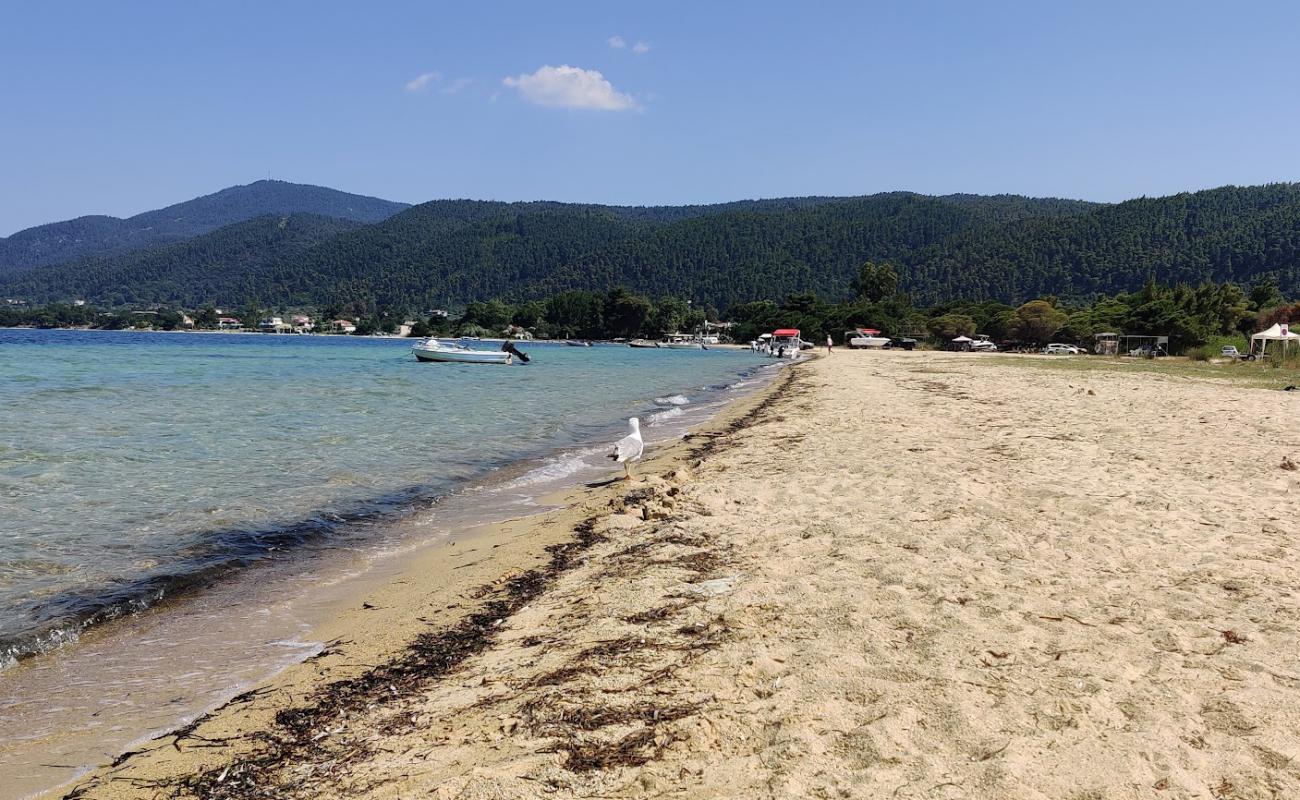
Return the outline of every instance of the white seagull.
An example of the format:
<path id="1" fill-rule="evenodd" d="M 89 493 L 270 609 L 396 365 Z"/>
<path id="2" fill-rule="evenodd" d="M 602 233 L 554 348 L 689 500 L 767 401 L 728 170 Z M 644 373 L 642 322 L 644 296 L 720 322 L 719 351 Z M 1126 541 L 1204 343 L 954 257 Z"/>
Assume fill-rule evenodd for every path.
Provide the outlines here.
<path id="1" fill-rule="evenodd" d="M 625 468 L 625 480 L 631 480 L 629 462 L 640 460 L 643 453 L 644 445 L 639 429 L 639 418 L 629 418 L 630 434 L 617 442 L 609 458 L 619 463 L 623 463 Z"/>

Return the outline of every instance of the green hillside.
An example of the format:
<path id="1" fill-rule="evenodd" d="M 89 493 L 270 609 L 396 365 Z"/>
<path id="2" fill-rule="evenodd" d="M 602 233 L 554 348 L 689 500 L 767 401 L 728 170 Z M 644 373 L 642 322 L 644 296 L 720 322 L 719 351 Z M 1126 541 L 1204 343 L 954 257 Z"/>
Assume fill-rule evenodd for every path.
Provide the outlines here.
<path id="1" fill-rule="evenodd" d="M 1273 275 L 1286 295 L 1300 294 L 1300 184 L 1275 184 L 1253 187 L 1229 187 L 1160 198 L 1144 198 L 1095 208 L 1085 214 L 1055 219 L 1024 220 L 993 230 L 972 230 L 924 248 L 907 261 L 904 281 L 920 300 L 937 301 L 952 298 L 1020 300 L 1045 295 L 1082 298 L 1137 289 L 1150 276 L 1164 284 L 1198 283 L 1204 280 L 1250 284 L 1263 275 Z"/>
<path id="2" fill-rule="evenodd" d="M 222 228 L 179 245 L 40 268 L 0 280 L 0 294 L 42 302 L 82 298 L 101 303 L 143 302 L 237 305 L 254 300 L 270 305 L 366 305 L 399 309 L 454 306 L 495 297 L 519 302 L 577 288 L 602 291 L 618 285 L 651 297 L 674 295 L 718 307 L 810 291 L 832 300 L 846 297 L 858 266 L 868 260 L 895 263 L 904 289 L 922 304 L 961 299 L 1017 302 L 1048 294 L 1078 300 L 1139 289 L 1150 277 L 1167 284 L 1210 281 L 1249 284 L 1271 275 L 1286 294 L 1300 293 L 1300 185 L 1277 184 L 1255 187 L 1232 187 L 1110 205 L 1010 196 L 927 196 L 900 192 L 852 198 L 786 198 L 706 206 L 640 207 L 443 200 L 414 206 L 376 223 L 360 225 L 291 216 L 284 230 L 270 231 L 266 220 Z"/>
<path id="3" fill-rule="evenodd" d="M 321 235 L 313 246 L 255 254 L 264 241 L 259 226 L 231 226 L 197 238 L 187 244 L 42 268 L 0 282 L 1 292 L 43 302 L 78 297 L 106 304 L 121 301 L 238 304 L 254 298 L 267 303 L 347 304 L 362 301 L 390 307 L 453 305 L 496 297 L 528 299 L 568 288 L 604 288 L 621 283 L 651 295 L 675 294 L 718 305 L 809 289 L 828 294 L 843 293 L 858 264 L 865 259 L 905 258 L 923 246 L 966 230 L 994 227 L 1026 219 L 1082 213 L 1089 204 L 1006 196 L 931 198 L 905 192 L 858 198 L 793 198 L 686 207 L 614 207 L 543 202 L 509 203 L 456 200 L 427 202 L 375 224 L 358 227 L 331 238 Z"/>
<path id="4" fill-rule="evenodd" d="M 264 216 L 225 227 L 211 233 L 171 245 L 159 247 L 123 256 L 87 259 L 31 271 L 0 281 L 0 294 L 46 300 L 88 299 L 107 307 L 161 303 L 195 308 L 210 298 L 240 298 L 274 297 L 288 303 L 299 282 L 299 273 L 288 265 L 299 264 L 304 255 L 315 245 L 358 227 L 361 223 L 320 216 L 299 214 L 287 216 Z"/>
<path id="5" fill-rule="evenodd" d="M 107 216 L 89 216 L 30 228 L 0 239 L 0 276 L 81 258 L 109 256 L 155 246 L 174 243 L 263 215 L 305 213 L 367 223 L 378 222 L 406 208 L 407 204 L 347 193 L 323 187 L 268 180 L 262 180 L 247 185 L 235 186 L 204 196 L 123 219 Z"/>

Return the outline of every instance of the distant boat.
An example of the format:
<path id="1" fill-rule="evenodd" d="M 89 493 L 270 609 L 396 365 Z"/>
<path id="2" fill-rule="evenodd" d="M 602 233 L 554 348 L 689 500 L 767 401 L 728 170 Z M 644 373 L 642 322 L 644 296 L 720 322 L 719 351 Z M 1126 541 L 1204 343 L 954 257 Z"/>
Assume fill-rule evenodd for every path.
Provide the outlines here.
<path id="1" fill-rule="evenodd" d="M 591 347 L 591 343 L 587 341 L 573 340 L 566 340 L 565 343 L 567 346 L 576 347 Z"/>
<path id="2" fill-rule="evenodd" d="M 509 352 L 471 349 L 462 345 L 440 342 L 435 339 L 428 339 L 415 344 L 411 349 L 417 360 L 424 362 L 446 362 L 500 364 L 511 365 L 513 355 Z"/>
<path id="3" fill-rule="evenodd" d="M 628 346 L 634 348 L 658 348 L 659 344 L 653 341 L 642 339 L 634 339 L 628 342 Z"/>
<path id="4" fill-rule="evenodd" d="M 699 338 L 683 334 L 668 334 L 659 342 L 658 346 L 662 348 L 673 349 L 704 349 L 704 345 Z"/>

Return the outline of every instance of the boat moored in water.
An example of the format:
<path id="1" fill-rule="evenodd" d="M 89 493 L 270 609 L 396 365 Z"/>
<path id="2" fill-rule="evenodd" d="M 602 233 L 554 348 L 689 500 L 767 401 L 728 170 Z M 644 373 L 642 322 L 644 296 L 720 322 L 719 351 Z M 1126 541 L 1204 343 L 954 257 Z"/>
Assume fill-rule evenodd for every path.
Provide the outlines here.
<path id="1" fill-rule="evenodd" d="M 472 349 L 464 345 L 445 342 L 430 338 L 413 345 L 411 349 L 417 360 L 424 362 L 444 362 L 498 364 L 511 365 L 513 360 L 512 352 Z"/>
<path id="2" fill-rule="evenodd" d="M 684 334 L 667 334 L 658 344 L 659 348 L 676 349 L 704 349 L 704 343 L 697 337 Z"/>

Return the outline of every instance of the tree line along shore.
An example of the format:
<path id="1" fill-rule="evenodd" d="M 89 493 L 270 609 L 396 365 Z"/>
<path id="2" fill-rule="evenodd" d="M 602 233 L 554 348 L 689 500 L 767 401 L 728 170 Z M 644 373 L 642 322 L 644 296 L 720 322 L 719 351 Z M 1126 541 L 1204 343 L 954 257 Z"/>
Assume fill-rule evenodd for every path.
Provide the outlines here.
<path id="1" fill-rule="evenodd" d="M 921 306 L 899 287 L 898 268 L 887 262 L 867 262 L 860 266 L 849 297 L 829 300 L 810 292 L 733 305 L 724 310 L 677 297 L 650 298 L 617 286 L 606 291 L 569 290 L 542 299 L 513 303 L 498 299 L 471 302 L 456 311 L 380 309 L 361 303 L 278 312 L 296 323 L 280 325 L 278 313 L 254 303 L 230 312 L 210 306 L 191 310 L 161 306 L 144 309 L 102 309 L 83 303 L 31 307 L 11 302 L 0 307 L 0 327 L 186 330 L 238 329 L 357 334 L 402 334 L 416 337 L 461 336 L 607 340 L 658 337 L 672 332 L 701 330 L 706 321 L 727 320 L 731 339 L 744 343 L 780 327 L 799 328 L 812 341 L 843 341 L 844 332 L 859 327 L 876 328 L 891 336 L 909 336 L 941 346 L 955 337 L 980 335 L 1001 343 L 1029 347 L 1055 341 L 1091 345 L 1094 334 L 1106 332 L 1169 337 L 1170 352 L 1199 356 L 1221 343 L 1244 341 L 1252 331 L 1300 317 L 1300 302 L 1288 302 L 1272 278 L 1262 279 L 1247 289 L 1231 282 L 1165 285 L 1151 279 L 1138 291 L 1099 297 L 1089 303 L 1074 303 L 1049 295 L 1014 306 L 998 301 L 954 300 Z"/>

